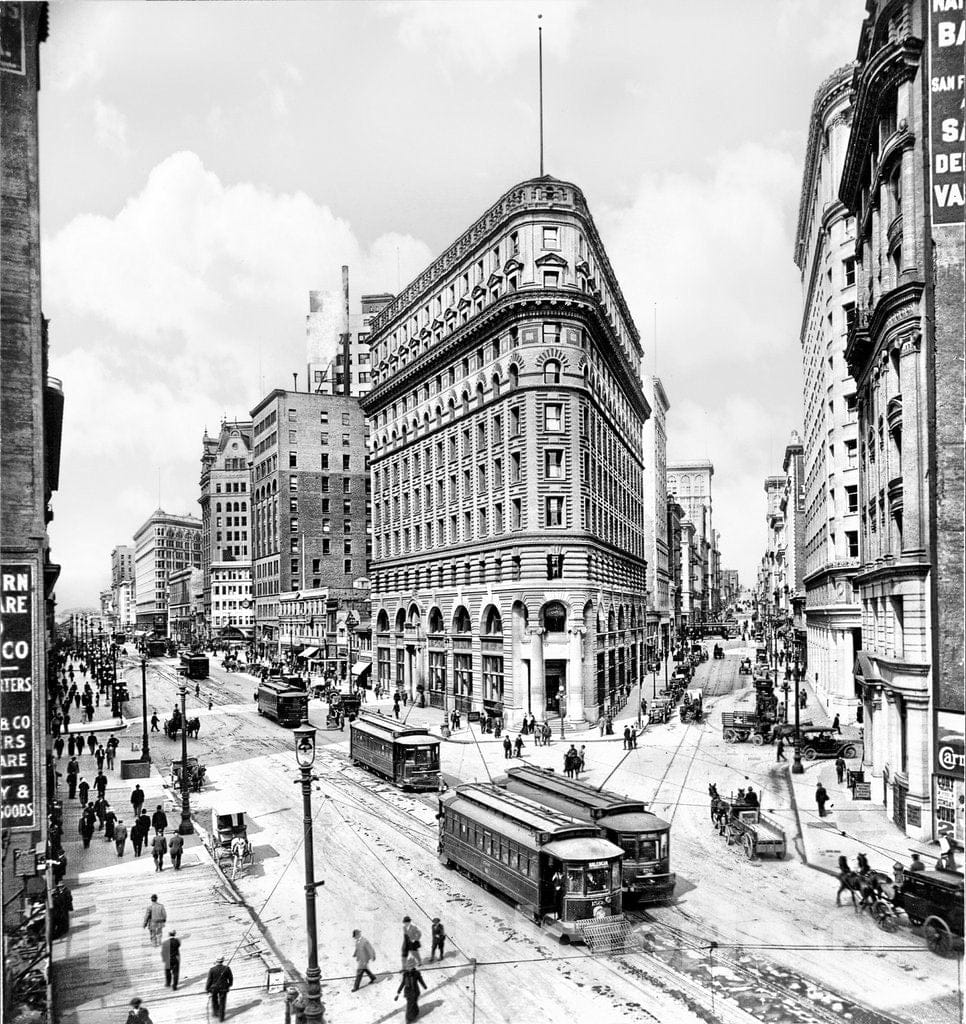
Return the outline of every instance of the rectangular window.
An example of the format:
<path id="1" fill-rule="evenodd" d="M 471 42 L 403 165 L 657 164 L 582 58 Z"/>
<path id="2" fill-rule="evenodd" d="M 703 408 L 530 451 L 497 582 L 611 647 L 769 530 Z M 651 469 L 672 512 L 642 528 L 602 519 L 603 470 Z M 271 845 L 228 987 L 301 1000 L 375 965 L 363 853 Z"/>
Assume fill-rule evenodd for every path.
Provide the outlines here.
<path id="1" fill-rule="evenodd" d="M 555 271 L 543 271 L 543 288 L 559 288 L 560 277 L 559 272 Z"/>
<path id="2" fill-rule="evenodd" d="M 511 529 L 518 530 L 522 528 L 522 503 L 520 498 L 514 498 L 511 503 Z"/>
<path id="3" fill-rule="evenodd" d="M 853 467 L 857 465 L 857 440 L 845 440 L 845 446 L 848 466 Z"/>
<path id="4" fill-rule="evenodd" d="M 556 227 L 543 227 L 542 231 L 543 243 L 543 248 L 555 250 L 559 249 L 559 229 Z"/>
<path id="5" fill-rule="evenodd" d="M 346 447 L 350 446 L 350 434 L 343 433 L 342 438 L 342 446 Z"/>
<path id="6" fill-rule="evenodd" d="M 482 660 L 483 686 L 483 695 L 485 700 L 502 701 L 504 693 L 504 660 L 502 656 L 483 655 Z"/>
<path id="7" fill-rule="evenodd" d="M 857 558 L 859 555 L 858 531 L 845 531 L 847 554 L 849 558 Z"/>
<path id="8" fill-rule="evenodd" d="M 563 574 L 563 560 L 564 556 L 560 554 L 547 555 L 547 579 L 550 580 L 562 578 Z"/>
<path id="9" fill-rule="evenodd" d="M 322 446 L 328 445 L 329 441 L 329 436 L 327 432 L 320 432 L 320 442 Z"/>
<path id="10" fill-rule="evenodd" d="M 510 457 L 511 459 L 511 483 L 519 483 L 521 480 L 521 453 L 517 452 L 513 452 Z"/>
<path id="11" fill-rule="evenodd" d="M 547 479 L 551 479 L 558 480 L 563 478 L 564 474 L 564 450 L 554 449 L 545 451 L 545 474 Z"/>
<path id="12" fill-rule="evenodd" d="M 545 525 L 548 527 L 560 527 L 564 525 L 564 498 L 559 496 L 549 496 L 545 498 Z"/>
<path id="13" fill-rule="evenodd" d="M 519 406 L 513 406 L 510 410 L 510 417 L 509 424 L 511 437 L 516 437 L 520 435 L 521 421 Z"/>
<path id="14" fill-rule="evenodd" d="M 350 465 L 351 455 L 343 455 L 342 465 L 343 467 L 343 471 L 346 472 L 350 471 Z"/>
<path id="15" fill-rule="evenodd" d="M 547 432 L 559 432 L 563 430 L 562 419 L 562 405 L 558 403 L 548 403 L 544 408 L 544 427 Z"/>
<path id="16" fill-rule="evenodd" d="M 854 286 L 855 282 L 855 259 L 850 257 L 843 261 L 844 278 L 845 286 L 848 287 Z"/>
<path id="17" fill-rule="evenodd" d="M 854 485 L 852 486 L 846 486 L 845 489 L 847 505 L 847 512 L 854 513 L 858 512 L 858 487 Z"/>

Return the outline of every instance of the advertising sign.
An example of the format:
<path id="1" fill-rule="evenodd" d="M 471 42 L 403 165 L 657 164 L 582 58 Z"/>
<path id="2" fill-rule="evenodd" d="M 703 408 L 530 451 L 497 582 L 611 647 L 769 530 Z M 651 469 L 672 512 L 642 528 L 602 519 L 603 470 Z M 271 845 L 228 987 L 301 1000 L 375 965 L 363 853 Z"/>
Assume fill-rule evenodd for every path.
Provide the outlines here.
<path id="1" fill-rule="evenodd" d="M 25 41 L 22 4 L 18 2 L 2 2 L 0 6 L 0 70 L 20 74 L 25 74 Z"/>
<path id="2" fill-rule="evenodd" d="M 0 786 L 2 790 L 2 823 L 4 828 L 31 829 L 36 828 L 33 750 L 34 731 L 32 718 L 33 704 L 33 574 L 31 565 L 4 565 L 0 571 Z"/>
<path id="3" fill-rule="evenodd" d="M 966 718 L 962 713 L 939 710 L 937 714 L 936 745 L 936 772 L 942 774 L 962 779 L 964 775 L 964 765 L 966 765 L 966 753 L 964 753 L 964 722 Z"/>
<path id="4" fill-rule="evenodd" d="M 966 112 L 964 108 L 966 33 L 966 14 L 962 0 L 928 0 L 929 20 L 929 148 L 932 219 L 934 224 L 962 224 L 966 213 Z"/>

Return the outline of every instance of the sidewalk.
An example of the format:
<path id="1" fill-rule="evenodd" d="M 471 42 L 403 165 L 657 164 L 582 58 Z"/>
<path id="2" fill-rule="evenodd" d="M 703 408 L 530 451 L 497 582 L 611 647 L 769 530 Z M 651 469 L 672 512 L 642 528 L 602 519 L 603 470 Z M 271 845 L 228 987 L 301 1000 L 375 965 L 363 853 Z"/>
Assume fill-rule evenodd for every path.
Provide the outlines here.
<path id="1" fill-rule="evenodd" d="M 200 831 L 186 837 L 181 871 L 174 871 L 168 858 L 162 872 L 156 872 L 149 848 L 136 858 L 129 838 L 122 858 L 117 858 L 115 844 L 96 831 L 88 850 L 84 849 L 78 833 L 80 802 L 67 800 L 67 787 L 62 781 L 56 798 L 64 800 L 64 847 L 69 861 L 65 881 L 73 896 L 69 933 L 54 942 L 52 971 L 57 1024 L 106 1024 L 125 1020 L 130 1000 L 136 995 L 143 999 L 155 1024 L 170 1024 L 207 1019 L 206 976 L 216 958 L 223 955 L 234 973 L 234 986 L 228 998 L 228 1014 L 233 1020 L 257 1022 L 282 1018 L 282 995 L 266 992 L 267 965 L 284 968 L 273 977 L 293 976 L 275 958 L 248 911 L 215 866 Z M 166 931 L 174 928 L 182 942 L 182 971 L 177 993 L 165 987 L 160 950 L 152 945 L 142 923 L 151 894 L 157 894 L 167 911 Z M 180 818 L 180 802 L 175 805 L 155 765 L 149 778 L 138 780 L 146 795 L 145 807 L 151 814 L 159 803 L 164 807 L 172 835 Z M 130 795 L 135 781 L 120 781 L 120 757 L 115 771 L 108 771 L 107 799 L 128 828 L 132 822 Z M 82 774 L 95 775 L 94 760 L 86 751 L 81 758 Z M 95 717 L 94 727 L 106 728 L 113 719 Z"/>
<path id="2" fill-rule="evenodd" d="M 938 845 L 921 843 L 910 839 L 886 816 L 881 779 L 866 777 L 871 784 L 871 800 L 855 800 L 848 786 L 837 782 L 834 760 L 830 760 L 803 761 L 804 774 L 793 774 L 788 764 L 788 781 L 800 837 L 800 852 L 806 864 L 816 870 L 838 876 L 838 856 L 845 855 L 854 868 L 858 852 L 864 852 L 873 866 L 891 874 L 895 861 L 908 865 L 912 851 L 918 852 L 930 868 L 938 855 Z M 800 711 L 800 723 L 827 727 L 832 724 L 808 682 L 799 682 L 799 689 L 808 692 L 807 708 Z M 820 780 L 830 795 L 825 818 L 820 818 L 815 800 L 815 789 Z M 855 770 L 862 768 L 862 758 L 848 760 L 848 769 Z M 846 728 L 844 732 L 847 737 L 856 730 Z M 785 751 L 790 756 L 793 750 L 789 743 Z"/>

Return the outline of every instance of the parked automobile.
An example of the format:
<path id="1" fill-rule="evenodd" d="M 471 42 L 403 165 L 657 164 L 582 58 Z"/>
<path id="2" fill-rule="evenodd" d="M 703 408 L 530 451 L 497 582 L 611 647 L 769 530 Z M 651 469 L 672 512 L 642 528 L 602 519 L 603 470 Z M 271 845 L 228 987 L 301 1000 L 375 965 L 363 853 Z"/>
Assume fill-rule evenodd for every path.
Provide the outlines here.
<path id="1" fill-rule="evenodd" d="M 862 743 L 861 739 L 840 734 L 834 731 L 829 727 L 809 727 L 801 730 L 801 747 L 802 757 L 809 761 L 817 759 L 832 759 L 840 755 L 844 758 L 856 758 L 862 750 Z"/>

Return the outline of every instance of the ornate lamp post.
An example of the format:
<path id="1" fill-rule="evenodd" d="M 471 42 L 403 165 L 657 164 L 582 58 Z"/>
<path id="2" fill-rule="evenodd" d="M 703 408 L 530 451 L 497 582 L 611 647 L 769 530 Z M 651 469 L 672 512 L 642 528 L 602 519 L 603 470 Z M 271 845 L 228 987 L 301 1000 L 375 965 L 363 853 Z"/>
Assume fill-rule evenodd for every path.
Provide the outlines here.
<path id="1" fill-rule="evenodd" d="M 143 721 L 142 744 L 142 751 L 140 760 L 143 762 L 150 762 L 148 725 L 147 710 L 146 687 L 146 667 L 147 661 L 146 657 L 142 656 L 141 661 L 142 701 L 142 717 Z"/>
<path id="2" fill-rule="evenodd" d="M 347 632 L 347 676 L 349 692 L 353 692 L 352 675 L 352 668 L 353 662 L 352 658 L 353 638 L 355 630 L 359 624 L 359 618 L 350 607 L 347 613 L 345 620 L 345 625 Z"/>
<path id="3" fill-rule="evenodd" d="M 305 1021 L 309 1024 L 324 1024 L 324 1007 L 321 1001 L 320 970 L 318 963 L 316 912 L 316 888 L 325 882 L 316 882 L 314 876 L 314 856 L 311 801 L 312 766 L 316 755 L 316 731 L 306 720 L 294 730 L 296 759 L 301 775 L 300 779 L 303 799 L 303 832 L 306 920 L 308 944 L 308 967 L 306 973 L 306 992 Z"/>
<path id="4" fill-rule="evenodd" d="M 189 786 L 187 755 L 187 733 L 186 704 L 187 682 L 183 675 L 179 683 L 179 693 L 181 704 L 182 727 L 181 732 L 182 739 L 181 776 L 181 798 L 182 802 L 181 819 L 177 830 L 180 835 L 193 834 L 193 826 L 190 813 Z"/>
<path id="5" fill-rule="evenodd" d="M 793 761 L 791 769 L 792 774 L 804 774 L 801 753 L 800 712 L 799 691 L 799 684 L 801 674 L 798 659 L 796 658 L 793 672 L 795 691 L 795 706 L 794 710 L 795 718 L 794 746 Z"/>

